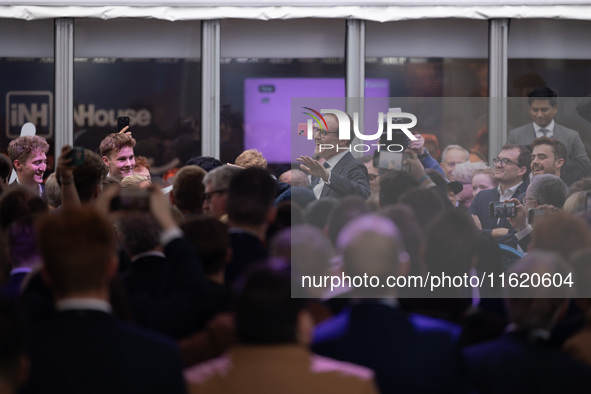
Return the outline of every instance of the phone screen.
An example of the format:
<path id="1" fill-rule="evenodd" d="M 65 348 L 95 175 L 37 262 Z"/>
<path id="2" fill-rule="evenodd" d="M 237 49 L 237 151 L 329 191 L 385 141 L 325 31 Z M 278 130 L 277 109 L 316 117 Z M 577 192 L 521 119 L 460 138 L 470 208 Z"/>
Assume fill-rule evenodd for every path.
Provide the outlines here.
<path id="1" fill-rule="evenodd" d="M 490 216 L 496 218 L 515 217 L 516 213 L 516 207 L 514 202 L 491 202 L 489 208 L 490 206 Z"/>

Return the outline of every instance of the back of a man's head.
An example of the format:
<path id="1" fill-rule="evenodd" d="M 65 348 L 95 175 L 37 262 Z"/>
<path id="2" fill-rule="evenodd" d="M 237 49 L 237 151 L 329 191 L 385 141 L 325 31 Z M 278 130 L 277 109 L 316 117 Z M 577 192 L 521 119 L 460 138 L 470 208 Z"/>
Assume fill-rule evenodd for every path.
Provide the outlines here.
<path id="1" fill-rule="evenodd" d="M 207 172 L 209 172 L 214 169 L 223 165 L 221 161 L 213 157 L 209 156 L 196 156 L 188 160 L 185 164 L 185 166 L 194 165 L 198 166 L 202 168 Z"/>
<path id="2" fill-rule="evenodd" d="M 39 245 L 44 261 L 44 267 L 50 279 L 53 290 L 59 296 L 66 296 L 74 293 L 102 290 L 107 286 L 109 280 L 108 273 L 109 264 L 116 258 L 116 240 L 113 226 L 92 207 L 72 207 L 44 217 L 39 222 Z"/>
<path id="3" fill-rule="evenodd" d="M 258 226 L 264 224 L 271 209 L 275 198 L 277 187 L 276 183 L 265 170 L 258 168 L 248 168 L 238 173 L 231 179 L 229 188 L 227 209 L 229 221 L 236 225 L 249 225 Z"/>
<path id="4" fill-rule="evenodd" d="M 214 275 L 220 273 L 224 268 L 227 261 L 230 244 L 230 239 L 227 225 L 214 218 L 194 217 L 182 222 L 180 226 L 186 238 L 192 243 L 200 257 L 203 268 L 206 275 Z"/>
<path id="5" fill-rule="evenodd" d="M 204 169 L 195 165 L 182 167 L 175 175 L 173 181 L 173 189 L 174 205 L 184 213 L 200 213 L 202 208 L 205 188 L 203 180 L 207 173 Z"/>
<path id="6" fill-rule="evenodd" d="M 305 299 L 291 297 L 291 281 L 289 265 L 283 261 L 274 260 L 252 271 L 246 280 L 238 300 L 236 315 L 237 336 L 240 343 L 266 345 L 277 344 L 296 343 L 298 339 L 298 321 L 300 312 L 304 309 Z"/>
<path id="7" fill-rule="evenodd" d="M 40 256 L 37 242 L 35 217 L 32 215 L 27 215 L 11 223 L 6 232 L 6 241 L 11 262 L 13 268 L 24 267 L 31 267 L 40 262 Z"/>
<path id="8" fill-rule="evenodd" d="M 262 154 L 262 153 L 255 149 L 251 149 L 243 152 L 236 158 L 235 163 L 238 166 L 245 168 L 258 167 L 258 168 L 267 169 L 267 161 Z"/>
<path id="9" fill-rule="evenodd" d="M 443 272 L 453 275 L 462 275 L 469 272 L 474 258 L 476 254 L 476 247 L 478 238 L 476 228 L 470 218 L 463 212 L 455 210 L 449 210 L 436 217 L 427 230 L 425 261 L 426 267 L 431 272 Z"/>
<path id="10" fill-rule="evenodd" d="M 391 171 L 381 176 L 380 184 L 380 191 L 379 193 L 380 207 L 386 207 L 386 206 L 398 203 L 400 198 L 406 191 L 419 186 L 419 184 L 409 173 L 400 171 Z"/>
<path id="11" fill-rule="evenodd" d="M 12 163 L 9 158 L 9 157 L 1 153 L 0 154 L 0 184 L 4 181 L 7 183 L 9 179 L 7 178 L 10 176 L 12 169 Z"/>
<path id="12" fill-rule="evenodd" d="M 153 250 L 160 245 L 160 228 L 156 220 L 151 213 L 143 212 L 128 212 L 118 220 L 117 228 L 122 245 L 129 255 L 131 257 Z"/>
<path id="13" fill-rule="evenodd" d="M 74 182 L 79 198 L 81 202 L 88 202 L 97 197 L 100 193 L 102 182 L 107 175 L 108 169 L 104 164 L 100 156 L 88 149 L 84 149 L 84 161 L 82 165 L 74 168 L 73 172 Z M 56 176 L 57 181 L 61 186 L 61 180 Z"/>
<path id="14" fill-rule="evenodd" d="M 564 309 L 570 297 L 570 290 L 568 286 L 532 286 L 528 287 L 514 286 L 508 286 L 504 288 L 509 318 L 518 330 L 532 330 L 537 329 L 550 330 L 556 323 Z M 566 279 L 571 270 L 561 256 L 552 252 L 532 251 L 508 270 L 506 274 L 521 278 L 529 277 L 533 281 L 538 277 L 542 278 L 546 277 L 555 278 L 557 274 Z"/>
<path id="15" fill-rule="evenodd" d="M 231 178 L 243 169 L 233 166 L 223 165 L 213 169 L 204 177 L 203 181 L 204 185 L 209 183 L 212 188 L 216 190 L 228 190 Z"/>
<path id="16" fill-rule="evenodd" d="M 37 195 L 27 188 L 23 186 L 17 186 L 3 193 L 0 199 L 0 230 L 5 230 L 12 222 L 28 215 L 43 214 L 48 212 L 47 204 Z"/>
<path id="17" fill-rule="evenodd" d="M 528 197 L 536 201 L 540 205 L 548 204 L 558 208 L 562 208 L 566 199 L 567 186 L 563 180 L 557 176 L 550 174 L 541 174 L 534 177 L 530 185 L 527 193 Z"/>

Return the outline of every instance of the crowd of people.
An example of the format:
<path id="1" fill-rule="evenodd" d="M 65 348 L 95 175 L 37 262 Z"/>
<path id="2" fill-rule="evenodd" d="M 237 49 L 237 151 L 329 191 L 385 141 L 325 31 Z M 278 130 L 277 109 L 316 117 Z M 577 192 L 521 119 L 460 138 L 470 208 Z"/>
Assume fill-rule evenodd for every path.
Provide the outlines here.
<path id="1" fill-rule="evenodd" d="M 8 156 L 0 155 L 0 393 L 523 393 L 586 392 L 587 373 L 591 372 L 591 289 L 591 215 L 587 213 L 587 195 L 591 190 L 591 165 L 577 132 L 555 123 L 556 93 L 542 87 L 529 94 L 532 123 L 509 132 L 508 141 L 488 165 L 459 145 L 445 146 L 438 162 L 419 133 L 408 144 L 402 170 L 383 169 L 370 155 L 357 160 L 348 149 L 353 141 L 338 139 L 338 118 L 327 114 L 325 127 L 314 128 L 315 152 L 282 174 L 270 174 L 263 154 L 247 149 L 230 165 L 211 157 L 195 156 L 177 171 L 169 187 L 157 188 L 148 159 L 134 156 L 135 138 L 124 130 L 105 137 L 97 151 L 63 146 L 53 175 L 44 180 L 49 144 L 39 136 L 18 137 L 7 148 Z M 481 279 L 479 285 L 434 285 L 433 278 Z M 376 278 L 361 284 L 350 278 Z"/>

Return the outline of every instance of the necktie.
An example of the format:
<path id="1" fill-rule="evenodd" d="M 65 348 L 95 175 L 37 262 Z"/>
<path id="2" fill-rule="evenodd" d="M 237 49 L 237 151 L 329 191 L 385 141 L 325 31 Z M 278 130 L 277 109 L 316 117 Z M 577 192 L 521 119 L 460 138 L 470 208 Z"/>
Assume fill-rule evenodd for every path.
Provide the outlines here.
<path id="1" fill-rule="evenodd" d="M 549 132 L 550 131 L 544 128 L 542 128 L 538 131 L 542 132 L 544 137 L 547 137 Z"/>
<path id="2" fill-rule="evenodd" d="M 320 178 L 316 178 L 315 183 L 316 181 L 316 183 L 313 189 L 315 195 L 317 199 L 319 199 L 323 188 L 324 184 L 325 183 L 320 181 Z M 332 166 L 326 162 L 324 162 L 323 165 L 324 168 L 328 169 Z"/>

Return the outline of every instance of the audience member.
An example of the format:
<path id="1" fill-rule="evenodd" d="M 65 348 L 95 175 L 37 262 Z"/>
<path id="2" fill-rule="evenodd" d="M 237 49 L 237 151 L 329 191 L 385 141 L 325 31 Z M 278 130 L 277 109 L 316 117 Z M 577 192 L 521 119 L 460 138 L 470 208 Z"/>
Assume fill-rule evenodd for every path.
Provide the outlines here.
<path id="1" fill-rule="evenodd" d="M 203 179 L 203 183 L 205 187 L 203 199 L 203 211 L 204 215 L 216 218 L 227 222 L 227 208 L 228 190 L 232 177 L 239 173 L 242 169 L 231 166 L 225 165 L 218 168 L 216 168 L 207 173 Z"/>
<path id="2" fill-rule="evenodd" d="M 465 162 L 469 160 L 469 153 L 466 149 L 459 145 L 449 145 L 442 151 L 441 162 L 441 168 L 443 169 L 445 177 L 450 181 L 456 180 L 452 177 L 452 172 L 457 164 Z"/>
<path id="3" fill-rule="evenodd" d="M 114 133 L 107 136 L 100 144 L 100 152 L 103 161 L 109 171 L 108 176 L 114 178 L 119 181 L 126 176 L 132 175 L 135 165 L 134 148 L 136 141 L 130 134 L 122 133 Z"/>
<path id="4" fill-rule="evenodd" d="M 135 166 L 133 170 L 133 174 L 136 175 L 144 176 L 145 177 L 151 182 L 151 172 L 150 174 L 151 167 L 150 163 L 146 157 L 142 156 L 136 156 L 135 159 Z"/>
<path id="5" fill-rule="evenodd" d="M 567 194 L 567 198 L 571 196 L 573 194 L 580 191 L 591 191 L 591 177 L 586 177 L 582 178 L 570 185 Z"/>
<path id="6" fill-rule="evenodd" d="M 587 195 L 588 191 L 578 191 L 568 197 L 564 203 L 563 208 L 564 211 L 574 214 L 587 210 Z"/>
<path id="7" fill-rule="evenodd" d="M 420 183 L 411 175 L 407 172 L 397 171 L 390 171 L 382 176 L 380 182 L 380 189 L 379 193 L 380 207 L 384 208 L 390 205 L 397 204 L 401 196 L 407 191 L 420 185 Z"/>
<path id="8" fill-rule="evenodd" d="M 293 187 L 308 188 L 310 184 L 308 177 L 303 171 L 296 169 L 291 169 L 281 174 L 277 181 L 289 184 Z"/>
<path id="9" fill-rule="evenodd" d="M 195 165 L 203 168 L 207 173 L 216 168 L 225 165 L 221 161 L 213 157 L 209 156 L 197 156 L 188 160 L 185 164 L 186 166 L 191 165 Z"/>
<path id="10" fill-rule="evenodd" d="M 201 168 L 194 165 L 190 165 L 182 168 L 178 171 L 173 180 L 173 188 L 169 195 L 172 204 L 176 206 L 185 217 L 192 215 L 201 215 L 203 211 L 205 187 L 204 184 L 204 178 L 207 173 Z"/>
<path id="11" fill-rule="evenodd" d="M 12 170 L 12 164 L 8 156 L 4 154 L 0 153 L 0 187 L 5 190 L 8 186 L 8 184 Z"/>
<path id="12" fill-rule="evenodd" d="M 561 170 L 566 163 L 567 157 L 568 155 L 566 147 L 560 140 L 548 137 L 540 137 L 533 140 L 530 146 L 532 150 L 532 156 L 531 171 L 533 176 L 541 174 L 551 174 L 560 177 L 561 175 Z"/>
<path id="13" fill-rule="evenodd" d="M 233 254 L 226 271 L 226 279 L 229 284 L 233 284 L 236 279 L 251 265 L 259 260 L 265 259 L 268 255 L 265 245 L 265 239 L 267 227 L 274 220 L 276 212 L 273 204 L 277 187 L 276 183 L 266 171 L 256 167 L 242 170 L 231 178 L 227 198 L 228 221 L 230 228 L 230 237 Z"/>
<path id="14" fill-rule="evenodd" d="M 42 137 L 36 136 L 22 136 L 11 141 L 8 147 L 8 153 L 13 167 L 16 172 L 17 178 L 13 184 L 19 184 L 34 190 L 36 194 L 45 200 L 45 188 L 43 184 L 44 174 L 47 168 L 47 159 L 46 155 L 49 149 L 49 145 Z"/>
<path id="15" fill-rule="evenodd" d="M 94 203 L 103 190 L 103 182 L 107 175 L 107 169 L 100 157 L 95 153 L 88 149 L 84 149 L 84 160 L 83 164 L 77 167 L 71 166 L 69 156 L 72 148 L 67 145 L 62 148 L 62 152 L 59 158 L 56 173 L 56 178 L 61 187 L 62 199 L 62 203 L 64 207 L 78 200 L 82 203 Z M 74 199 L 72 195 L 76 195 Z"/>
<path id="16" fill-rule="evenodd" d="M 494 189 L 498 187 L 498 183 L 494 177 L 494 171 L 490 168 L 479 170 L 474 171 L 471 182 L 472 186 L 472 193 L 474 199 L 480 191 L 485 190 Z"/>
<path id="17" fill-rule="evenodd" d="M 50 209 L 55 209 L 62 205 L 61 191 L 59 183 L 57 182 L 56 173 L 54 172 L 48 176 L 45 182 L 45 186 L 47 201 Z"/>
<path id="18" fill-rule="evenodd" d="M 262 153 L 255 149 L 251 149 L 243 152 L 237 157 L 235 161 L 235 165 L 244 168 L 259 167 L 257 168 L 267 169 L 267 161 L 262 154 Z"/>
<path id="19" fill-rule="evenodd" d="M 149 178 L 143 175 L 133 174 L 122 179 L 120 183 L 122 189 L 145 189 L 150 188 L 151 182 Z"/>
<path id="20" fill-rule="evenodd" d="M 58 313 L 47 321 L 38 323 L 33 327 L 30 357 L 32 366 L 29 392 L 92 393 L 127 393 L 131 392 L 154 393 L 184 393 L 185 389 L 181 371 L 181 362 L 177 348 L 166 339 L 136 327 L 128 326 L 110 315 L 108 283 L 115 277 L 117 270 L 116 239 L 113 227 L 99 214 L 90 207 L 72 207 L 55 214 L 46 216 L 39 225 L 40 248 L 44 261 L 43 272 L 54 291 Z M 172 229 L 173 225 L 166 222 L 165 229 Z"/>
<path id="21" fill-rule="evenodd" d="M 469 209 L 474 197 L 472 182 L 472 180 L 477 171 L 486 171 L 490 168 L 483 162 L 473 162 L 468 161 L 457 164 L 451 174 L 451 175 L 454 180 L 462 185 L 462 190 L 457 195 L 458 206 Z"/>
<path id="22" fill-rule="evenodd" d="M 483 231 L 489 233 L 494 237 L 498 239 L 506 235 L 510 226 L 506 218 L 494 218 L 489 215 L 489 203 L 499 201 L 503 202 L 515 198 L 520 199 L 525 192 L 529 183 L 529 175 L 531 159 L 531 154 L 527 148 L 521 146 L 509 145 L 504 145 L 497 157 L 493 159 L 494 171 L 494 178 L 499 184 L 498 188 L 494 189 L 484 190 L 478 193 L 474 199 L 470 207 L 470 212 L 477 226 Z"/>
<path id="23" fill-rule="evenodd" d="M 506 333 L 496 340 L 470 347 L 464 350 L 473 386 L 480 393 L 522 393 L 526 392 L 545 393 L 567 392 L 572 393 L 583 393 L 587 391 L 587 381 L 591 369 L 583 364 L 570 358 L 548 344 L 550 337 L 550 331 L 564 312 L 568 303 L 568 287 L 539 286 L 535 287 L 505 286 L 506 298 L 511 324 Z M 558 255 L 547 252 L 531 252 L 506 273 L 520 277 L 529 277 L 560 274 L 564 279 L 569 271 L 563 259 Z"/>

